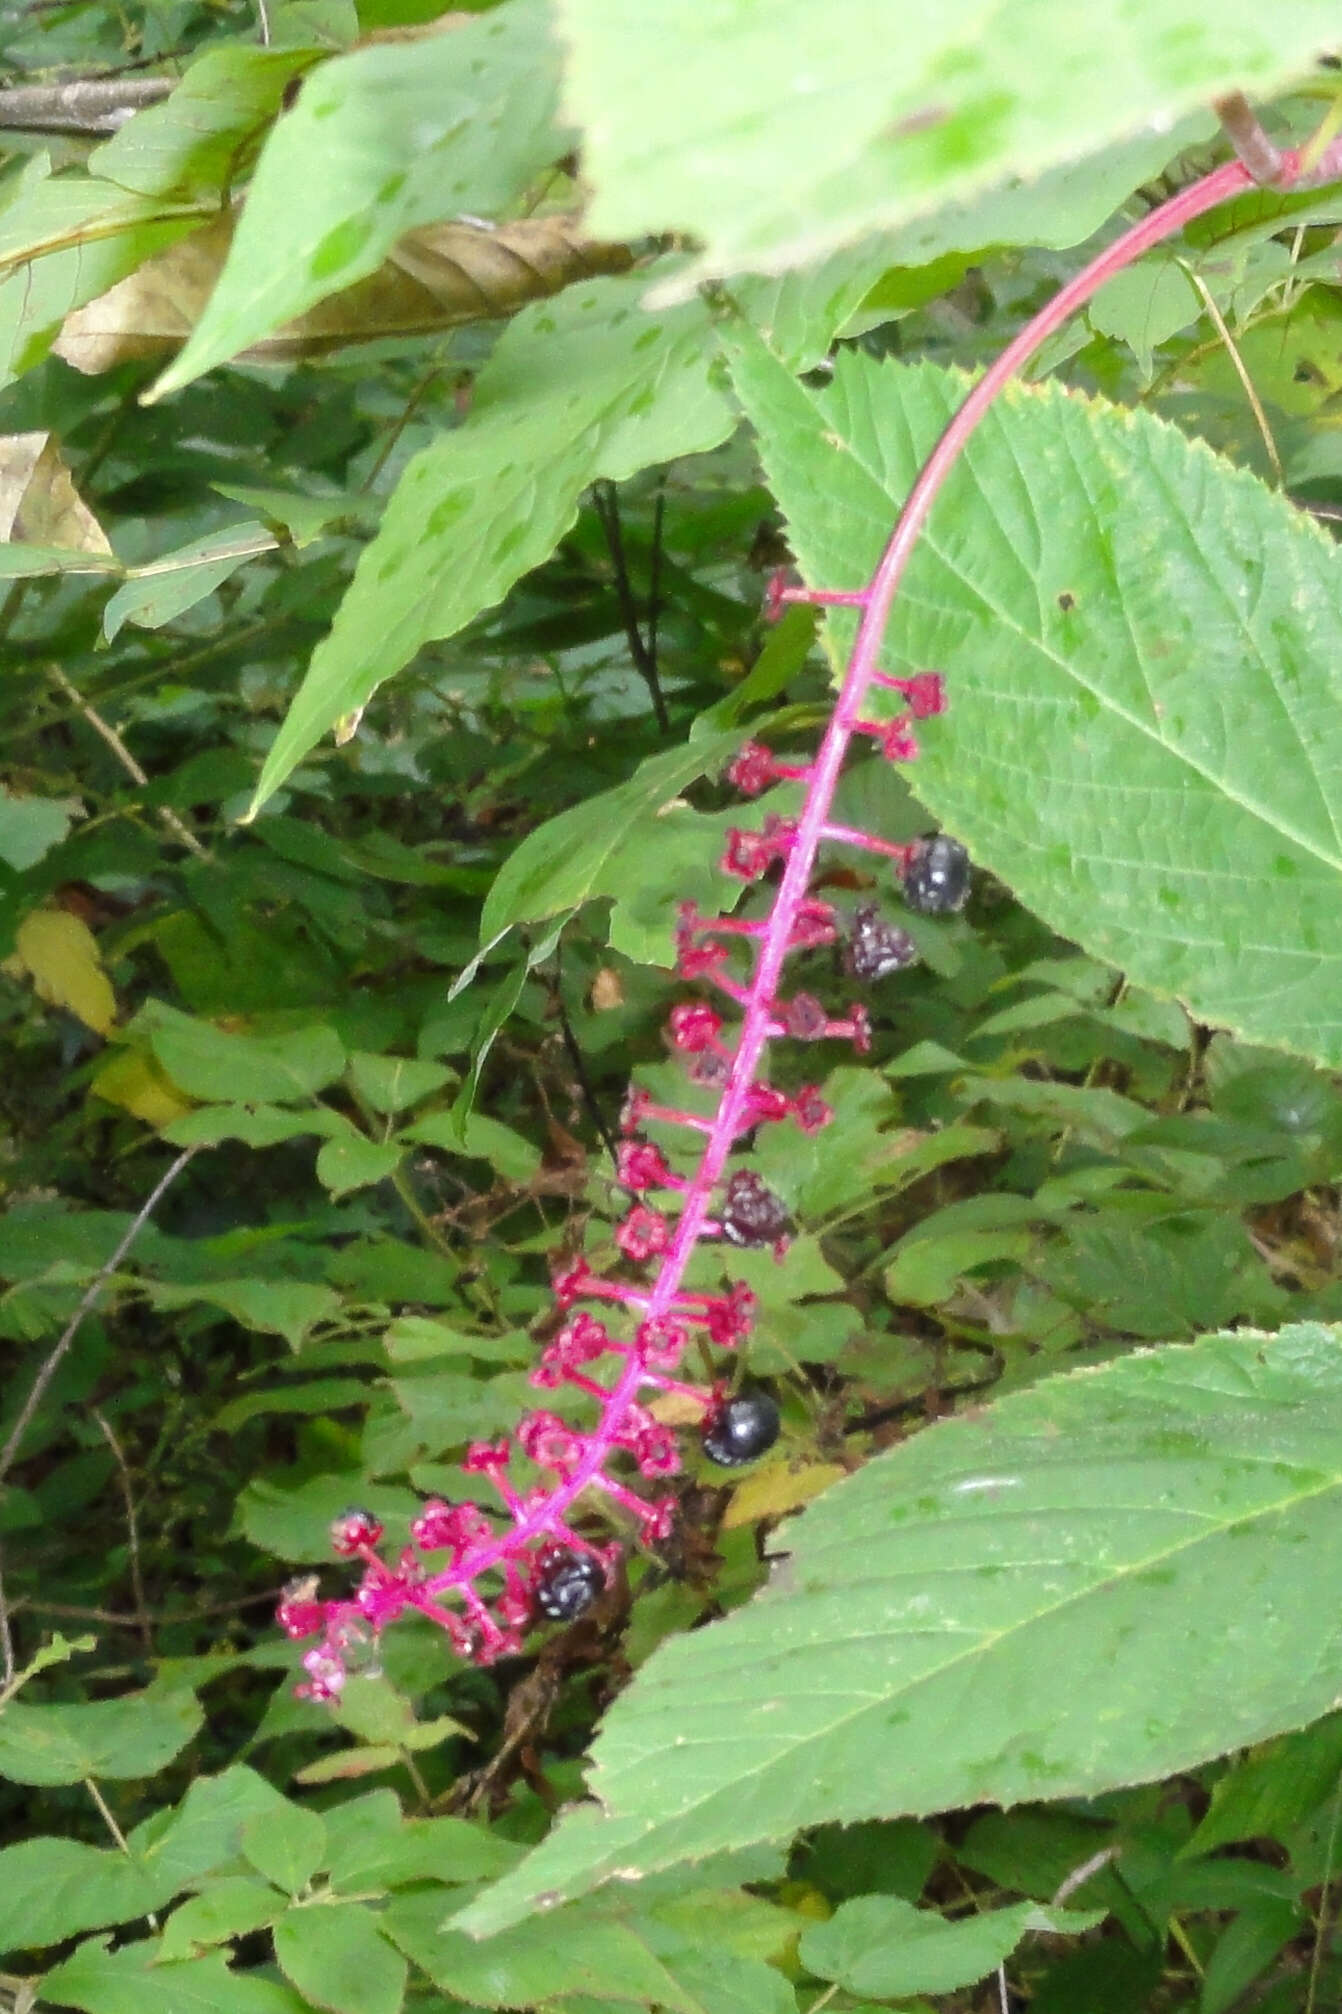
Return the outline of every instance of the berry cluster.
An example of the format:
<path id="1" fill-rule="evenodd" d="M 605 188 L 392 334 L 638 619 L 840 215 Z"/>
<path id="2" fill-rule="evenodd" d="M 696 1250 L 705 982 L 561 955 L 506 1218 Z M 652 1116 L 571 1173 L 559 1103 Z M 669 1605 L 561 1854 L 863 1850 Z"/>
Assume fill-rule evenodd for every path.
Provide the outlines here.
<path id="1" fill-rule="evenodd" d="M 783 967 L 794 954 L 834 945 L 844 972 L 859 982 L 881 981 L 915 961 L 914 939 L 869 899 L 848 913 L 808 892 L 821 846 L 856 847 L 893 865 L 908 908 L 925 915 L 956 911 L 969 895 L 969 858 L 949 837 L 899 844 L 831 822 L 829 812 L 842 762 L 855 736 L 868 736 L 889 760 L 916 754 L 912 723 L 942 711 L 945 693 L 938 673 L 896 679 L 873 670 L 849 679 L 815 760 L 785 763 L 758 742 L 747 742 L 727 771 L 737 789 L 755 796 L 780 779 L 806 785 L 802 813 L 793 820 L 769 811 L 757 827 L 728 832 L 722 871 L 766 890 L 761 915 L 704 915 L 683 904 L 677 926 L 677 972 L 709 994 L 683 1001 L 670 1011 L 665 1038 L 690 1083 L 713 1094 L 711 1117 L 631 1090 L 622 1119 L 616 1178 L 631 1199 L 614 1232 L 615 1265 L 600 1271 L 583 1256 L 567 1259 L 552 1277 L 562 1323 L 530 1374 L 538 1391 L 567 1391 L 596 1401 L 596 1425 L 580 1428 L 546 1407 L 526 1413 L 511 1436 L 469 1446 L 461 1467 L 489 1485 L 488 1501 L 427 1501 L 410 1527 L 411 1544 L 390 1561 L 378 1551 L 383 1527 L 367 1511 L 350 1510 L 333 1525 L 333 1551 L 364 1569 L 351 1596 L 321 1601 L 310 1577 L 286 1589 L 278 1619 L 291 1638 L 309 1640 L 302 1696 L 336 1699 L 350 1673 L 374 1668 L 381 1631 L 409 1609 L 431 1618 L 457 1653 L 484 1664 L 517 1650 L 537 1620 L 572 1622 L 599 1601 L 621 1553 L 620 1539 L 590 1535 L 603 1500 L 614 1526 L 653 1546 L 671 1534 L 676 1499 L 636 1487 L 677 1473 L 682 1457 L 675 1433 L 658 1416 L 659 1400 L 699 1416 L 699 1446 L 707 1460 L 730 1469 L 759 1458 L 779 1437 L 779 1406 L 767 1391 L 695 1384 L 681 1375 L 684 1356 L 701 1345 L 730 1352 L 747 1340 L 757 1315 L 755 1295 L 740 1282 L 705 1292 L 685 1285 L 689 1258 L 704 1243 L 785 1253 L 792 1228 L 785 1204 L 740 1153 L 758 1127 L 790 1123 L 811 1134 L 833 1116 L 814 1082 L 784 1090 L 761 1071 L 771 1041 L 845 1041 L 862 1053 L 871 1043 L 867 1011 L 859 1001 L 835 1016 L 811 993 L 783 988 Z M 889 720 L 865 717 L 868 687 L 894 689 L 904 706 Z M 682 1175 L 649 1127 L 694 1144 L 693 1173 Z M 783 589 L 774 602 L 800 598 L 800 591 Z"/>

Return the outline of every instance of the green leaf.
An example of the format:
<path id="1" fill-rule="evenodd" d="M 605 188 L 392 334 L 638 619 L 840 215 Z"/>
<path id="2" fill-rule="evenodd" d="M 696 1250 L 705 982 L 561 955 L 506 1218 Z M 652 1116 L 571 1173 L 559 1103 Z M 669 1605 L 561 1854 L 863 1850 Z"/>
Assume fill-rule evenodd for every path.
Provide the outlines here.
<path id="1" fill-rule="evenodd" d="M 32 867 L 66 837 L 71 821 L 71 807 L 68 802 L 36 797 L 15 796 L 7 790 L 0 790 L 0 862 L 20 873 Z"/>
<path id="2" fill-rule="evenodd" d="M 249 559 L 277 549 L 277 536 L 258 522 L 244 522 L 204 536 L 153 561 L 128 570 L 125 579 L 108 601 L 103 614 L 104 640 L 111 643 L 126 622 L 157 629 L 202 600 Z"/>
<path id="3" fill-rule="evenodd" d="M 563 1910 L 510 1929 L 483 1942 L 442 1925 L 451 1899 L 441 1890 L 394 1895 L 382 1918 L 387 1934 L 444 1991 L 469 2004 L 493 2008 L 527 2007 L 562 1996 L 589 1994 L 661 2005 L 677 2014 L 701 2014 L 694 1997 L 682 1988 L 634 1925 L 589 1908 Z"/>
<path id="4" fill-rule="evenodd" d="M 1008 176 L 1028 179 L 1151 125 L 1166 129 L 1173 118 L 1233 87 L 1263 94 L 1307 70 L 1337 27 L 1328 0 L 1280 0 L 1268 19 L 1248 0 L 1137 0 L 1097 32 L 1085 13 L 1010 0 L 985 15 L 977 0 L 954 0 L 916 15 L 904 11 L 894 34 L 884 0 L 846 0 L 820 11 L 799 0 L 719 11 L 708 34 L 699 0 L 667 0 L 658 10 L 654 62 L 642 0 L 560 0 L 559 15 L 568 53 L 567 104 L 584 129 L 584 171 L 596 189 L 588 220 L 596 235 L 622 238 L 669 230 L 688 232 L 708 248 L 685 285 L 712 273 L 771 270 L 808 261 L 824 250 L 990 189 Z"/>
<path id="5" fill-rule="evenodd" d="M 345 1051 L 333 1030 L 324 1023 L 274 1036 L 251 1036 L 224 1031 L 208 1021 L 187 1015 L 156 1001 L 145 1016 L 156 1059 L 185 1093 L 206 1100 L 281 1103 L 308 1098 L 343 1074 Z"/>
<path id="6" fill-rule="evenodd" d="M 242 1106 L 221 1104 L 200 1107 L 181 1116 L 162 1129 L 162 1137 L 175 1146 L 215 1145 L 226 1139 L 236 1139 L 253 1148 L 269 1147 L 294 1138 L 316 1134 L 334 1138 L 348 1136 L 353 1132 L 352 1122 L 342 1113 L 323 1107 L 295 1110 L 264 1104 Z"/>
<path id="7" fill-rule="evenodd" d="M 263 1816 L 246 1822 L 241 1833 L 241 1849 L 248 1862 L 269 1881 L 292 1896 L 301 1893 L 325 1858 L 326 1829 L 320 1813 L 286 1800 Z"/>
<path id="8" fill-rule="evenodd" d="M 628 889 L 627 850 L 656 840 L 657 821 L 685 788 L 720 765 L 740 747 L 741 732 L 728 730 L 646 759 L 629 781 L 567 810 L 533 831 L 509 857 L 493 883 L 481 914 L 481 943 L 487 943 L 512 924 L 539 920 L 580 906 L 584 901 L 603 895 L 618 896 Z"/>
<path id="9" fill-rule="evenodd" d="M 466 1118 L 464 1126 L 460 1125 L 455 1111 L 428 1114 L 405 1129 L 402 1138 L 462 1156 L 487 1160 L 505 1179 L 521 1182 L 529 1180 L 539 1168 L 541 1157 L 538 1149 L 511 1128 L 481 1113 L 472 1112 Z"/>
<path id="10" fill-rule="evenodd" d="M 202 190 L 224 189 L 235 180 L 247 142 L 259 138 L 267 122 L 279 112 L 287 86 L 313 61 L 313 51 L 263 49 L 232 44 L 206 50 L 188 69 L 166 102 L 137 113 L 113 137 L 91 151 L 87 163 L 91 173 L 122 189 L 153 197 L 187 196 Z"/>
<path id="11" fill-rule="evenodd" d="M 1210 1808 L 1183 1850 L 1188 1855 L 1210 1853 L 1227 1844 L 1263 1837 L 1284 1841 L 1336 1788 L 1342 1768 L 1342 1714 L 1333 1714 L 1300 1732 L 1285 1734 L 1236 1764 L 1213 1788 Z"/>
<path id="12" fill-rule="evenodd" d="M 453 1073 L 441 1064 L 432 1061 L 366 1052 L 355 1052 L 348 1058 L 351 1081 L 359 1098 L 378 1114 L 391 1115 L 419 1102 L 451 1081 Z"/>
<path id="13" fill-rule="evenodd" d="M 412 1706 L 384 1677 L 353 1677 L 342 1691 L 337 1718 L 339 1724 L 361 1741 L 391 1746 L 398 1751 L 417 1751 L 435 1747 L 454 1734 L 469 1734 L 460 1722 L 444 1715 L 427 1722 L 417 1719 Z"/>
<path id="14" fill-rule="evenodd" d="M 475 382 L 470 415 L 461 427 L 440 437 L 410 461 L 386 507 L 380 529 L 363 552 L 330 634 L 320 645 L 264 765 L 251 811 L 255 813 L 319 739 L 344 717 L 358 712 L 381 683 L 404 665 L 427 640 L 451 636 L 551 553 L 577 514 L 580 495 L 598 477 L 621 480 L 644 466 L 717 445 L 735 424 L 732 405 L 710 380 L 713 343 L 707 309 L 698 302 L 654 316 L 642 306 L 646 277 L 595 280 L 523 310 L 505 330 Z"/>
<path id="15" fill-rule="evenodd" d="M 394 1174 L 402 1159 L 403 1148 L 395 1142 L 374 1141 L 357 1134 L 349 1134 L 326 1141 L 317 1154 L 316 1173 L 319 1181 L 335 1195 L 343 1195 L 357 1189 L 372 1186 Z"/>
<path id="16" fill-rule="evenodd" d="M 404 232 L 461 213 L 498 214 L 522 192 L 531 178 L 565 152 L 566 140 L 554 123 L 557 61 L 546 8 L 537 0 L 509 0 L 476 21 L 411 42 L 363 48 L 324 64 L 306 79 L 296 103 L 272 131 L 258 164 L 224 270 L 191 340 L 153 388 L 157 398 L 213 368 L 326 296 L 375 272 Z"/>
<path id="17" fill-rule="evenodd" d="M 155 1687 L 117 1699 L 82 1703 L 39 1705 L 12 1702 L 0 1712 L 0 1775 L 15 1782 L 46 1786 L 76 1783 L 86 1778 L 129 1779 L 151 1776 L 179 1753 L 202 1725 L 203 1714 L 192 1692 Z"/>
<path id="18" fill-rule="evenodd" d="M 344 1902 L 291 1910 L 274 1926 L 275 1954 L 284 1973 L 310 2003 L 333 2014 L 398 2014 L 403 2001 L 408 1968 L 403 1958 L 380 1933 L 375 1916 L 360 1903 Z"/>
<path id="19" fill-rule="evenodd" d="M 50 158 L 38 154 L 25 166 L 11 199 L 0 213 L 0 382 L 5 385 L 43 359 L 66 316 L 108 290 L 143 261 L 164 250 L 201 224 L 199 214 L 165 215 L 162 202 L 126 193 L 110 183 L 71 175 L 52 176 Z"/>
<path id="20" fill-rule="evenodd" d="M 342 1310 L 341 1297 L 335 1289 L 318 1283 L 280 1278 L 241 1278 L 177 1285 L 157 1281 L 144 1283 L 152 1306 L 165 1310 L 200 1304 L 219 1307 L 246 1329 L 283 1335 L 295 1351 L 315 1325 L 336 1318 Z"/>
<path id="21" fill-rule="evenodd" d="M 54 2004 L 82 2009 L 87 2014 L 305 2014 L 307 2003 L 278 1983 L 230 1969 L 221 1953 L 178 1963 L 161 1963 L 162 1940 L 143 1940 L 110 1952 L 106 1938 L 84 1942 L 73 1955 L 41 1981 L 41 1998 Z"/>
<path id="22" fill-rule="evenodd" d="M 51 548 L 22 542 L 0 544 L 0 579 L 14 580 L 60 574 L 119 574 L 122 570 L 120 562 L 105 554 L 73 548 Z"/>
<path id="23" fill-rule="evenodd" d="M 286 1906 L 284 1897 L 266 1884 L 240 1876 L 232 1876 L 216 1882 L 178 1908 L 168 1920 L 162 1939 L 162 1955 L 165 1960 L 191 1959 L 205 1949 L 270 1926 Z"/>
<path id="24" fill-rule="evenodd" d="M 595 1745 L 592 1805 L 570 1813 L 520 1868 L 462 1914 L 462 1927 L 487 1935 L 545 1899 L 571 1897 L 618 1873 L 627 1877 L 820 1822 L 896 1816 L 975 1804 L 1086 1796 L 1177 1770 L 1316 1717 L 1334 1703 L 1342 1618 L 1318 1593 L 1342 1572 L 1342 1334 L 1304 1324 L 1272 1338 L 1247 1332 L 1154 1351 L 1040 1384 L 968 1416 L 930 1428 L 831 1489 L 782 1535 L 784 1559 L 768 1592 L 724 1621 L 663 1644 L 616 1702 Z M 674 1748 L 676 1765 L 670 1793 L 664 1758 Z"/>
<path id="25" fill-rule="evenodd" d="M 1108 408 L 1051 387 L 1011 390 L 973 438 L 932 514 L 892 620 L 885 661 L 892 670 L 936 664 L 948 672 L 949 713 L 924 727 L 916 789 L 935 814 L 1052 926 L 1157 992 L 1253 1038 L 1342 1064 L 1342 955 L 1335 927 L 1342 873 L 1342 720 L 1334 703 L 1331 640 L 1342 617 L 1342 567 L 1333 541 L 1286 501 L 1149 415 Z M 957 376 L 840 358 L 832 395 L 817 399 L 791 382 L 759 345 L 739 343 L 736 374 L 807 578 L 828 586 L 860 583 L 875 562 L 897 504 L 966 389 Z"/>
<path id="26" fill-rule="evenodd" d="M 1208 1961 L 1202 1983 L 1198 2014 L 1229 2014 L 1232 2007 L 1244 2005 L 1244 1992 L 1268 1967 L 1283 1948 L 1309 1926 L 1301 1903 L 1264 1895 L 1243 1906 L 1220 1935 Z"/>
<path id="27" fill-rule="evenodd" d="M 1096 1926 L 1105 1912 L 1049 1911 L 1029 1902 L 952 1921 L 893 1896 L 871 1895 L 844 1902 L 829 1921 L 803 1931 L 798 1952 L 805 1967 L 821 1978 L 834 1981 L 851 1993 L 879 1999 L 901 1998 L 920 1993 L 948 1993 L 977 1982 L 1006 1959 L 1029 1930 L 1074 1934 Z"/>
<path id="28" fill-rule="evenodd" d="M 239 1493 L 237 1511 L 244 1534 L 253 1545 L 282 1560 L 305 1564 L 330 1561 L 329 1526 L 354 1500 L 385 1522 L 397 1520 L 404 1525 L 420 1506 L 409 1490 L 369 1484 L 357 1476 L 323 1473 L 296 1487 L 282 1487 L 261 1477 L 251 1482 Z"/>
<path id="29" fill-rule="evenodd" d="M 37 1949 L 87 1930 L 136 1919 L 165 1900 L 142 1867 L 119 1851 L 54 1837 L 40 1837 L 19 1842 L 0 1852 L 0 1952 Z"/>
<path id="30" fill-rule="evenodd" d="M 130 1834 L 128 1844 L 159 1885 L 164 1899 L 218 1866 L 236 1858 L 243 1826 L 253 1818 L 270 1815 L 283 1808 L 283 1797 L 253 1770 L 239 1763 L 213 1777 L 199 1778 L 189 1789 L 176 1812 L 157 1813 Z"/>
<path id="31" fill-rule="evenodd" d="M 213 1424 L 217 1431 L 229 1434 L 252 1418 L 288 1414 L 312 1414 L 326 1417 L 346 1408 L 366 1405 L 370 1395 L 368 1383 L 357 1379 L 325 1378 L 299 1385 L 244 1393 L 225 1404 L 215 1417 Z"/>
<path id="32" fill-rule="evenodd" d="M 352 1890 L 400 1887 L 417 1881 L 466 1882 L 495 1877 L 515 1865 L 523 1849 L 473 1823 L 451 1816 L 427 1820 L 404 1820 L 393 1792 L 380 1790 L 331 1808 L 326 1815 L 329 1844 L 329 1878 L 334 1886 Z"/>

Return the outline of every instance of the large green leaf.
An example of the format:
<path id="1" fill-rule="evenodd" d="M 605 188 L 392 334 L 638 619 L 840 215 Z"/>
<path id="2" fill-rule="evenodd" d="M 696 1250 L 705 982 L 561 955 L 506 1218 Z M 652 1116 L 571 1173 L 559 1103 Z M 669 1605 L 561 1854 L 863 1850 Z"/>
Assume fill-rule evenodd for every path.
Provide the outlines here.
<path id="1" fill-rule="evenodd" d="M 784 1534 L 771 1587 L 724 1622 L 664 1643 L 616 1702 L 595 1747 L 594 1805 L 575 1810 L 522 1866 L 464 1912 L 460 1926 L 486 1935 L 549 1900 L 827 1820 L 846 1822 L 978 1804 L 1086 1795 L 1168 1773 L 1308 1721 L 1335 1703 L 1342 1647 L 1342 1330 L 1306 1324 L 1272 1337 L 1246 1332 L 1146 1353 L 1051 1381 L 918 1435 L 832 1489 Z"/>
<path id="2" fill-rule="evenodd" d="M 631 779 L 557 815 L 528 835 L 503 866 L 490 890 L 481 914 L 481 941 L 485 944 L 512 925 L 551 917 L 600 896 L 618 897 L 631 889 L 632 854 L 659 845 L 657 823 L 682 790 L 726 760 L 740 744 L 740 732 L 727 731 L 648 758 Z"/>
<path id="3" fill-rule="evenodd" d="M 319 1907 L 293 1907 L 274 1927 L 275 1954 L 285 1974 L 311 2004 L 335 2014 L 398 2014 L 404 1995 L 407 1973 L 406 1961 L 379 1932 L 375 1915 L 360 1902 L 338 1902 Z"/>
<path id="4" fill-rule="evenodd" d="M 130 1779 L 150 1776 L 174 1757 L 196 1733 L 204 1716 L 193 1693 L 158 1687 L 112 1700 L 31 1705 L 12 1701 L 0 1714 L 0 1777 L 31 1785 L 70 1785 L 88 1777 Z"/>
<path id="5" fill-rule="evenodd" d="M 980 428 L 937 501 L 894 610 L 886 656 L 891 668 L 937 665 L 947 672 L 950 712 L 922 730 L 923 756 L 911 773 L 920 797 L 1048 923 L 1148 986 L 1249 1037 L 1342 1065 L 1342 716 L 1337 705 L 1334 641 L 1342 618 L 1342 566 L 1332 539 L 1283 499 L 1162 422 L 1048 388 L 1011 390 Z M 897 505 L 967 387 L 955 374 L 841 359 L 831 395 L 812 397 L 752 342 L 739 348 L 736 375 L 807 578 L 834 587 L 859 585 L 875 563 Z"/>
<path id="6" fill-rule="evenodd" d="M 161 1962 L 161 1939 L 144 1940 L 111 1951 L 105 1938 L 88 1940 L 41 1982 L 42 1999 L 55 2005 L 79 2007 L 87 2014 L 304 2014 L 310 2003 L 285 1986 L 259 1976 L 231 1970 L 220 1952 L 176 1963 Z"/>
<path id="7" fill-rule="evenodd" d="M 358 713 L 378 686 L 429 641 L 453 635 L 550 554 L 576 517 L 581 493 L 598 477 L 620 482 L 643 468 L 717 446 L 737 421 L 734 404 L 719 380 L 719 359 L 710 310 L 699 300 L 656 314 L 645 307 L 648 275 L 594 280 L 522 311 L 505 331 L 475 382 L 469 419 L 411 460 L 283 724 L 263 767 L 253 810 L 266 800 L 326 731 Z M 795 369 L 815 360 L 879 274 L 885 255 L 867 246 L 778 281 L 756 280 L 739 289 L 742 309 Z"/>
<path id="8" fill-rule="evenodd" d="M 554 120 L 557 61 L 542 0 L 507 0 L 477 20 L 416 41 L 365 47 L 323 65 L 305 81 L 294 108 L 276 125 L 262 154 L 223 272 L 191 340 L 157 383 L 156 397 L 215 367 L 326 296 L 375 272 L 402 233 L 463 212 L 496 214 L 513 201 L 533 176 L 565 150 Z"/>
<path id="9" fill-rule="evenodd" d="M 379 532 L 365 550 L 330 634 L 320 646 L 263 767 L 255 804 L 263 803 L 319 738 L 343 717 L 358 712 L 375 690 L 429 639 L 450 636 L 549 555 L 574 519 L 582 491 L 599 476 L 619 480 L 648 464 L 717 445 L 734 425 L 731 401 L 709 381 L 712 341 L 707 313 L 698 303 L 653 317 L 639 307 L 645 280 L 599 279 L 523 311 L 504 334 L 476 383 L 470 419 L 413 458 L 389 502 Z"/>
<path id="10" fill-rule="evenodd" d="M 829 1921 L 807 1929 L 800 1938 L 799 1955 L 806 1968 L 820 1978 L 835 1981 L 853 1994 L 880 2000 L 922 1993 L 946 1993 L 979 1980 L 1010 1955 L 1027 1931 L 1079 1932 L 1102 1920 L 1102 1913 L 1051 1911 L 1026 1902 L 953 1921 L 894 1896 L 875 1894 L 844 1902 Z"/>
<path id="11" fill-rule="evenodd" d="M 316 50 L 256 48 L 236 44 L 207 49 L 189 68 L 167 102 L 142 110 L 89 155 L 91 172 L 119 188 L 152 197 L 188 196 L 203 190 L 226 189 L 236 178 L 249 144 L 261 136 L 267 122 L 278 113 L 291 80 L 314 62 Z"/>
<path id="12" fill-rule="evenodd" d="M 766 269 L 807 262 L 820 251 L 990 188 L 1008 175 L 1029 176 L 1176 117 L 1231 86 L 1265 92 L 1304 70 L 1337 35 L 1333 0 L 1279 0 L 1269 11 L 1252 0 L 1132 0 L 1097 19 L 1063 0 L 1007 0 L 986 11 L 979 0 L 953 0 L 892 15 L 886 0 L 841 0 L 821 9 L 801 0 L 705 8 L 702 0 L 668 0 L 656 10 L 656 59 L 652 62 L 644 0 L 559 0 L 569 59 L 566 101 L 584 131 L 584 167 L 596 185 L 590 227 L 614 238 L 673 228 L 691 233 L 707 247 L 697 274 Z"/>

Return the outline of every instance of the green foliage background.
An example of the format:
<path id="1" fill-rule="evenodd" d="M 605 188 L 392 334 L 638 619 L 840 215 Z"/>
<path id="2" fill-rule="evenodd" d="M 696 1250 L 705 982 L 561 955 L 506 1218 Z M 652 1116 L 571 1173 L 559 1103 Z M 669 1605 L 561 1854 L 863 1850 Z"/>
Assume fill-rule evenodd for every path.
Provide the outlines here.
<path id="1" fill-rule="evenodd" d="M 926 9 L 891 36 L 889 7 L 503 0 L 433 33 L 425 0 L 65 0 L 0 18 L 0 707 L 0 995 L 3 1683 L 0 1688 L 0 1946 L 10 2000 L 113 2014 L 380 2014 L 455 2006 L 769 2014 L 1029 2005 L 1035 2014 L 1324 2009 L 1342 2000 L 1336 1869 L 1342 1804 L 1338 1183 L 1342 1170 L 1338 620 L 1339 193 L 1248 193 L 1111 281 L 986 424 L 938 505 L 887 638 L 887 668 L 943 667 L 952 699 L 912 770 L 856 762 L 836 815 L 897 842 L 945 822 L 979 869 L 964 916 L 908 919 L 922 963 L 871 994 L 873 1056 L 819 1059 L 833 1127 L 760 1134 L 753 1161 L 798 1221 L 787 1263 L 740 1255 L 764 1311 L 748 1360 L 784 1407 L 780 1449 L 731 1487 L 691 1456 L 679 1536 L 582 1622 L 484 1674 L 408 1623 L 332 1714 L 292 1698 L 297 1655 L 269 1619 L 282 1580 L 327 1568 L 330 1517 L 366 1503 L 400 1543 L 424 1494 L 463 1495 L 462 1446 L 514 1423 L 551 1307 L 546 1255 L 581 1242 L 601 1255 L 621 1206 L 607 1149 L 629 1078 L 670 1093 L 663 1040 L 676 905 L 736 900 L 717 863 L 726 827 L 796 807 L 792 785 L 742 809 L 719 779 L 747 732 L 800 753 L 822 725 L 851 624 L 759 614 L 775 566 L 831 588 L 864 581 L 917 468 L 975 372 L 1124 224 L 1223 155 L 1210 100 L 1246 88 L 1283 145 L 1336 117 L 1336 9 L 1320 0 L 1138 0 L 1106 22 L 1064 0 Z M 80 78 L 166 82 L 157 102 L 97 131 L 25 125 L 16 91 Z M 175 1153 L 188 1160 L 126 1253 L 109 1265 Z M 817 954 L 805 983 L 840 1002 L 850 986 Z M 30 1419 L 33 1382 L 96 1287 Z M 834 900 L 876 888 L 834 859 Z"/>

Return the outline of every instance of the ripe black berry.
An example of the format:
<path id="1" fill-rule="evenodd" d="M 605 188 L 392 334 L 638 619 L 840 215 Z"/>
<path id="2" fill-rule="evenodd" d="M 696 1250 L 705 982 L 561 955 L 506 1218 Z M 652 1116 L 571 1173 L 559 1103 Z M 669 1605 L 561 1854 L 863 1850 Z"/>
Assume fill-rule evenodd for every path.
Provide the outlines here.
<path id="1" fill-rule="evenodd" d="M 784 1205 L 758 1174 L 750 1170 L 738 1170 L 728 1181 L 720 1218 L 723 1234 L 733 1243 L 741 1247 L 764 1247 L 776 1243 L 790 1231 L 790 1221 Z"/>
<path id="2" fill-rule="evenodd" d="M 780 1416 L 777 1404 L 767 1392 L 755 1390 L 741 1393 L 725 1402 L 710 1419 L 702 1433 L 701 1442 L 705 1454 L 715 1464 L 726 1467 L 740 1466 L 755 1460 L 773 1446 L 780 1432 Z"/>
<path id="3" fill-rule="evenodd" d="M 942 834 L 918 843 L 904 871 L 904 895 L 908 907 L 924 915 L 952 914 L 962 908 L 970 893 L 971 877 L 969 856 L 962 844 Z"/>
<path id="4" fill-rule="evenodd" d="M 913 940 L 907 932 L 884 919 L 875 904 L 860 906 L 854 913 L 844 954 L 844 966 L 850 975 L 861 980 L 878 981 L 916 961 L 918 954 Z"/>
<path id="5" fill-rule="evenodd" d="M 551 1620 L 568 1622 L 577 1619 L 590 1608 L 604 1588 L 605 1578 L 601 1566 L 593 1557 L 565 1551 L 553 1556 L 535 1590 L 536 1605 L 541 1614 Z"/>

